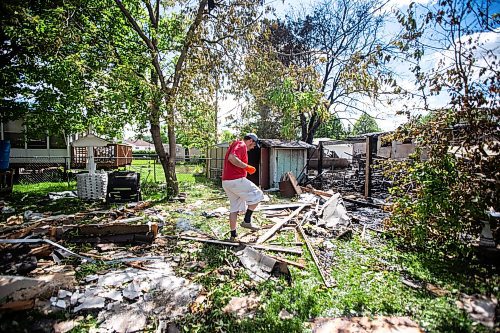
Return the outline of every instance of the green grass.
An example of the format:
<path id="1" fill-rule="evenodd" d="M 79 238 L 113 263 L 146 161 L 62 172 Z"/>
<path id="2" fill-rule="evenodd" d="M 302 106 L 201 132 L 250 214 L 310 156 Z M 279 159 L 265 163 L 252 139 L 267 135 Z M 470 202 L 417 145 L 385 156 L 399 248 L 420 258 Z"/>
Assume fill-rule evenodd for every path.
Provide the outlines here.
<path id="1" fill-rule="evenodd" d="M 61 214 L 72 214 L 99 204 L 75 199 L 62 199 L 54 201 L 50 201 L 47 196 L 49 192 L 76 191 L 76 181 L 68 182 L 46 182 L 30 184 L 18 184 L 14 185 L 12 194 L 6 200 L 10 207 L 14 208 L 17 213 L 29 210 L 40 212 L 57 212 Z M 165 179 L 161 165 L 151 160 L 133 160 L 133 165 L 129 169 L 133 171 L 141 173 L 141 189 L 144 200 L 162 201 L 167 195 L 163 186 Z M 179 188 L 181 192 L 192 191 L 196 192 L 194 183 L 204 183 L 208 180 L 198 174 L 203 171 L 202 166 L 198 165 L 181 164 L 177 168 L 177 177 L 179 184 Z M 155 181 L 153 179 L 153 174 L 156 174 Z M 2 220 L 7 216 L 2 216 Z"/>

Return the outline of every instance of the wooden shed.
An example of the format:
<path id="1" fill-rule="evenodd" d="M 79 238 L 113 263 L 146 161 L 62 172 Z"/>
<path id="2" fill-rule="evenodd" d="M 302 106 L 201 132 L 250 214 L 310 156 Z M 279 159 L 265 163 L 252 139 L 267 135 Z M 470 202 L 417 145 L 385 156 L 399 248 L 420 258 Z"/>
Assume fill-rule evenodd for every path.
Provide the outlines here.
<path id="1" fill-rule="evenodd" d="M 263 139 L 261 142 L 261 148 L 255 148 L 248 152 L 249 164 L 257 168 L 257 172 L 252 175 L 248 175 L 248 179 L 263 189 L 278 188 L 280 179 L 284 173 L 291 172 L 298 177 L 301 173 L 306 172 L 307 154 L 308 149 L 315 147 L 302 141 L 287 141 L 276 139 Z M 211 149 L 209 153 L 209 177 L 213 179 L 221 179 L 224 157 L 229 146 L 229 143 L 222 143 Z"/>

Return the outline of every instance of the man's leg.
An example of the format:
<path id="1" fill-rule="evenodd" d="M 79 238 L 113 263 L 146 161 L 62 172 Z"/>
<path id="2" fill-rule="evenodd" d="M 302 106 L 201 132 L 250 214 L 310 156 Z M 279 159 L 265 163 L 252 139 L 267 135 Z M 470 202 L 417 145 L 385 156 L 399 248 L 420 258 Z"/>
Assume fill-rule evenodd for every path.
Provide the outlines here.
<path id="1" fill-rule="evenodd" d="M 252 215 L 254 211 L 258 205 L 258 203 L 254 204 L 248 205 L 243 221 L 241 225 L 242 227 L 247 228 L 254 230 L 258 230 L 261 228 L 252 223 Z"/>
<path id="2" fill-rule="evenodd" d="M 222 185 L 229 199 L 230 203 L 230 211 L 229 218 L 231 238 L 236 238 L 237 236 L 236 227 L 237 229 L 237 223 L 238 211 L 243 203 L 239 198 L 233 191 L 235 186 L 235 181 L 222 181 Z"/>
<path id="3" fill-rule="evenodd" d="M 231 232 L 231 237 L 234 238 L 237 236 L 236 232 L 237 224 L 237 220 L 238 212 L 231 212 L 229 215 L 230 228 Z"/>
<path id="4" fill-rule="evenodd" d="M 258 205 L 260 203 L 255 203 L 257 204 L 248 205 L 248 207 L 245 214 L 244 221 L 246 223 L 251 223 L 252 219 L 252 215 L 254 211 Z"/>

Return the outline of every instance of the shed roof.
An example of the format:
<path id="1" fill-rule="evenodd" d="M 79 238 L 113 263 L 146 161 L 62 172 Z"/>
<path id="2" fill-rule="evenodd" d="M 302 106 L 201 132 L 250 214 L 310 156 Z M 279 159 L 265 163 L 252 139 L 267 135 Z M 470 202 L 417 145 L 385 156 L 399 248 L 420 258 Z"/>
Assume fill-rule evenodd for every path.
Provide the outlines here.
<path id="1" fill-rule="evenodd" d="M 306 143 L 307 142 L 297 140 L 293 141 L 289 140 L 271 139 L 259 139 L 260 143 L 265 147 L 270 148 L 270 147 L 279 148 L 303 149 L 311 148 L 315 148 L 315 145 L 313 145 Z M 221 148 L 225 148 L 229 147 L 230 143 L 219 143 L 215 146 Z"/>
<path id="2" fill-rule="evenodd" d="M 272 139 L 261 139 L 260 141 L 264 147 L 284 148 L 301 149 L 313 148 L 316 146 L 306 143 L 307 142 L 297 140 L 293 141 L 288 140 Z"/>

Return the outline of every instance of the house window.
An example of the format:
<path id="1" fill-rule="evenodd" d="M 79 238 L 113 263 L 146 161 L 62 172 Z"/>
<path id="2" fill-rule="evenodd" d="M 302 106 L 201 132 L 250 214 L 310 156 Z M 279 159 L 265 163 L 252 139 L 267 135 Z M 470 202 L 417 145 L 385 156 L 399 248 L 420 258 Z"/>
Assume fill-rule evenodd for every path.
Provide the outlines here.
<path id="1" fill-rule="evenodd" d="M 66 142 L 64 136 L 61 134 L 56 134 L 58 135 L 54 135 L 50 136 L 49 140 L 49 144 L 51 149 L 65 149 L 66 147 Z"/>
<path id="2" fill-rule="evenodd" d="M 27 148 L 30 149 L 46 149 L 47 147 L 47 136 L 42 134 L 37 135 L 35 134 L 30 134 L 32 135 L 28 135 L 27 142 Z"/>

